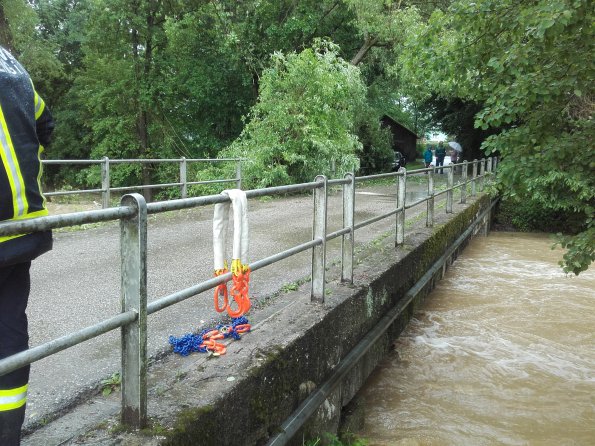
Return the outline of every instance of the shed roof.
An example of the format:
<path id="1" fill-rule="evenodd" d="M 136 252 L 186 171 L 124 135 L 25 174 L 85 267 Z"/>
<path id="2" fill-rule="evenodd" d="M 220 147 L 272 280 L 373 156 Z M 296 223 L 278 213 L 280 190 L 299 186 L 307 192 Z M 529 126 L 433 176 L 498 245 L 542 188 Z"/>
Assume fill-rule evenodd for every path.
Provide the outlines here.
<path id="1" fill-rule="evenodd" d="M 391 121 L 404 129 L 404 130 L 408 132 L 414 136 L 418 139 L 420 138 L 417 134 L 401 123 L 394 119 L 394 118 L 387 114 L 382 115 L 382 119 L 386 119 L 385 118 Z"/>

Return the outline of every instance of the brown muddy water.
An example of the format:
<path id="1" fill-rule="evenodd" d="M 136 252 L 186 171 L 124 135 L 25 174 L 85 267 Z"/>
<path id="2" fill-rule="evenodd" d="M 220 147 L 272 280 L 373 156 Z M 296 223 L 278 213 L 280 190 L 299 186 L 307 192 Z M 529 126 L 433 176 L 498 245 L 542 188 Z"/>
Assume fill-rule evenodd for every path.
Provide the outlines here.
<path id="1" fill-rule="evenodd" d="M 364 404 L 365 425 L 356 435 L 368 439 L 369 446 L 508 445 L 595 445 L 595 265 L 579 276 L 565 275 L 558 266 L 561 251 L 552 251 L 549 236 L 512 233 L 491 233 L 488 238 L 478 237 L 473 240 L 428 297 L 395 345 L 395 349 L 374 373 L 359 395 Z"/>

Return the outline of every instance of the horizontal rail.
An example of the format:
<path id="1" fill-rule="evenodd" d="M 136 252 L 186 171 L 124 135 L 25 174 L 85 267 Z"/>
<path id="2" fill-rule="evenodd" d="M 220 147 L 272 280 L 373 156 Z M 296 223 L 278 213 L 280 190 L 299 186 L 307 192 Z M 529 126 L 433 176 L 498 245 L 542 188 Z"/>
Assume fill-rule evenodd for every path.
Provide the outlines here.
<path id="1" fill-rule="evenodd" d="M 41 217 L 22 220 L 6 221 L 0 223 L 0 236 L 8 236 L 48 230 L 62 227 L 82 225 L 83 224 L 117 220 L 133 216 L 135 212 L 134 208 L 124 206 L 116 208 L 88 211 L 74 213 Z"/>
<path id="2" fill-rule="evenodd" d="M 43 165 L 99 165 L 101 168 L 101 188 L 73 190 L 60 190 L 48 191 L 44 194 L 49 197 L 54 196 L 76 195 L 80 194 L 99 193 L 102 195 L 102 207 L 106 208 L 110 207 L 110 198 L 112 192 L 135 191 L 179 187 L 181 197 L 186 198 L 188 191 L 188 186 L 202 184 L 211 184 L 235 182 L 237 188 L 241 188 L 241 162 L 246 159 L 240 158 L 222 158 L 216 159 L 194 158 L 147 159 L 111 159 L 105 157 L 100 160 L 42 160 Z M 110 183 L 110 166 L 124 164 L 158 164 L 161 163 L 173 163 L 179 165 L 179 181 L 166 183 L 152 184 L 145 184 L 129 186 L 112 186 Z M 189 163 L 196 163 L 198 162 L 205 163 L 236 162 L 236 177 L 231 179 L 222 179 L 199 181 L 188 181 L 187 176 L 187 167 Z"/>
<path id="3" fill-rule="evenodd" d="M 243 158 L 218 158 L 214 159 L 194 158 L 174 158 L 172 159 L 108 159 L 109 164 L 151 163 L 177 163 L 185 161 L 188 162 L 214 162 L 212 163 L 220 162 L 243 161 Z M 106 162 L 105 160 L 69 160 L 47 159 L 42 160 L 42 164 L 51 165 L 79 165 L 102 164 Z"/>
<path id="4" fill-rule="evenodd" d="M 129 311 L 124 313 L 120 313 L 108 319 L 106 319 L 96 324 L 85 328 L 16 354 L 5 359 L 0 360 L 0 376 L 18 369 L 24 365 L 32 363 L 93 338 L 122 327 L 136 320 L 138 314 L 134 311 Z"/>
<path id="5" fill-rule="evenodd" d="M 434 198 L 447 192 L 451 201 L 453 190 L 491 174 L 491 158 L 486 171 L 483 159 L 481 163 L 481 175 L 475 176 L 476 160 L 474 164 L 474 177 L 452 186 L 452 171 L 449 172 L 449 186 L 446 190 L 434 193 L 432 175 L 428 175 L 429 195 L 408 204 L 404 202 L 407 175 L 433 171 L 433 168 L 356 177 L 351 174 L 342 179 L 327 180 L 325 176 L 320 176 L 313 182 L 272 187 L 246 191 L 247 198 L 281 195 L 315 190 L 315 218 L 317 231 L 311 240 L 254 262 L 250 266 L 252 272 L 305 251 L 311 250 L 322 259 L 322 276 L 316 277 L 313 260 L 313 276 L 322 283 L 322 292 L 317 290 L 316 299 L 324 300 L 324 276 L 326 253 L 326 241 L 350 234 L 357 230 L 397 214 L 397 228 L 404 226 L 405 210 L 426 202 L 433 209 Z M 151 203 L 147 204 L 139 194 L 125 196 L 125 205 L 106 209 L 12 221 L 0 222 L 0 236 L 9 236 L 70 226 L 116 220 L 121 220 L 122 225 L 121 238 L 122 266 L 126 265 L 132 274 L 132 293 L 142 293 L 140 284 L 144 283 L 141 274 L 146 266 L 146 226 L 146 215 L 231 201 L 227 195 L 220 194 Z M 0 371 L 1 375 L 118 328 L 124 328 L 123 332 L 132 331 L 129 326 L 135 323 L 136 330 L 146 331 L 144 312 L 151 314 L 231 280 L 231 273 L 226 273 L 148 303 L 135 307 L 141 309 L 125 311 L 93 325 L 4 359 L 0 361 Z M 355 183 L 380 178 L 397 178 L 398 199 L 395 209 L 353 225 Z M 343 185 L 343 221 L 349 221 L 347 226 L 331 233 L 326 233 L 326 224 L 328 185 Z M 188 185 L 188 182 L 167 184 L 112 188 L 111 191 L 159 187 Z M 144 162 L 191 161 L 185 160 L 105 160 L 100 163 L 137 161 Z M 134 348 L 132 339 L 127 337 L 127 348 Z M 236 159 L 221 159 L 212 161 L 239 161 Z M 346 209 L 350 210 L 351 216 L 346 220 Z M 70 160 L 74 163 L 82 163 L 82 160 Z M 134 373 L 122 373 L 130 378 Z M 314 285 L 311 299 L 315 300 Z M 234 181 L 230 180 L 215 180 L 211 182 Z M 316 203 L 323 204 L 319 210 Z M 147 359 L 144 355 L 142 359 L 146 364 Z M 125 299 L 129 299 L 128 294 L 124 293 Z"/>
<path id="6" fill-rule="evenodd" d="M 340 236 L 345 235 L 351 232 L 351 229 L 349 228 L 345 228 L 338 230 L 329 234 L 327 234 L 326 239 L 328 241 L 329 241 Z"/>
<path id="7" fill-rule="evenodd" d="M 360 176 L 356 177 L 356 182 L 370 180 L 388 178 L 392 178 L 402 174 L 403 173 L 396 172 L 392 172 L 390 173 L 376 174 L 372 175 Z"/>
<path id="8" fill-rule="evenodd" d="M 94 193 L 100 193 L 104 191 L 103 189 L 87 189 L 85 190 L 80 190 L 62 191 L 48 192 L 44 192 L 44 195 L 49 197 L 50 196 L 56 196 L 73 195 L 77 194 Z"/>
<path id="9" fill-rule="evenodd" d="M 428 201 L 431 197 L 427 196 L 422 198 L 421 198 L 411 203 L 409 203 L 404 206 L 406 210 L 407 209 L 410 209 L 420 204 Z"/>
<path id="10" fill-rule="evenodd" d="M 377 222 L 384 219 L 394 215 L 401 211 L 403 209 L 397 209 L 390 211 L 381 215 L 373 217 L 356 224 L 354 224 L 354 229 L 360 229 L 364 227 Z"/>
<path id="11" fill-rule="evenodd" d="M 229 281 L 232 277 L 231 273 L 226 273 L 202 282 L 198 284 L 160 298 L 152 302 L 147 305 L 147 314 L 151 314 L 195 296 L 207 290 L 212 289 L 221 284 Z M 322 240 L 313 240 L 260 260 L 249 265 L 251 271 L 255 271 L 276 262 L 290 257 L 294 255 L 310 249 L 313 247 L 321 244 Z"/>
<path id="12" fill-rule="evenodd" d="M 353 368 L 370 349 L 390 327 L 401 313 L 406 309 L 414 298 L 425 289 L 435 275 L 443 266 L 458 247 L 468 238 L 475 227 L 492 208 L 493 204 L 479 218 L 475 220 L 468 230 L 462 234 L 399 301 L 396 305 L 387 312 L 378 322 L 340 362 L 334 369 L 328 379 L 316 390 L 302 402 L 299 406 L 286 420 L 280 427 L 278 433 L 268 442 L 266 446 L 283 446 L 291 440 L 303 425 L 325 401 Z"/>

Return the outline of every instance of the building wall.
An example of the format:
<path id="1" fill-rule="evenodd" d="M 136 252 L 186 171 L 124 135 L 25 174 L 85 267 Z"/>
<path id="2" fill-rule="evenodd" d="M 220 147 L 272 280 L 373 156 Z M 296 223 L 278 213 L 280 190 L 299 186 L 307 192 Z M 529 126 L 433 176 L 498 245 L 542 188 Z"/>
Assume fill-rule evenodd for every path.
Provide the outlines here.
<path id="1" fill-rule="evenodd" d="M 382 125 L 390 127 L 393 137 L 393 150 L 398 151 L 405 155 L 408 161 L 414 160 L 417 156 L 416 148 L 417 136 L 409 130 L 391 118 L 386 116 L 381 119 Z"/>

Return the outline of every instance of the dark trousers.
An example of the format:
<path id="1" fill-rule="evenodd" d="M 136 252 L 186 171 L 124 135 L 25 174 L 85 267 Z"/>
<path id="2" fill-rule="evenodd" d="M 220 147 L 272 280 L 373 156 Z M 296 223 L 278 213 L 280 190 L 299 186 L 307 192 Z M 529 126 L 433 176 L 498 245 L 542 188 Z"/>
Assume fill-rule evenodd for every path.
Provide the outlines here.
<path id="1" fill-rule="evenodd" d="M 439 173 L 439 174 L 443 174 L 444 157 L 437 157 L 436 160 L 436 171 L 438 171 L 438 166 L 440 166 Z"/>
<path id="2" fill-rule="evenodd" d="M 28 325 L 26 311 L 30 289 L 30 277 L 29 273 L 31 262 L 19 264 L 0 268 L 0 360 L 22 351 L 28 349 Z M 25 414 L 25 404 L 20 407 L 4 410 L 0 405 L 0 446 L 16 446 L 20 444 L 20 433 Z M 0 377 L 0 396 L 7 393 L 20 388 L 28 384 L 30 366 L 26 366 Z"/>

